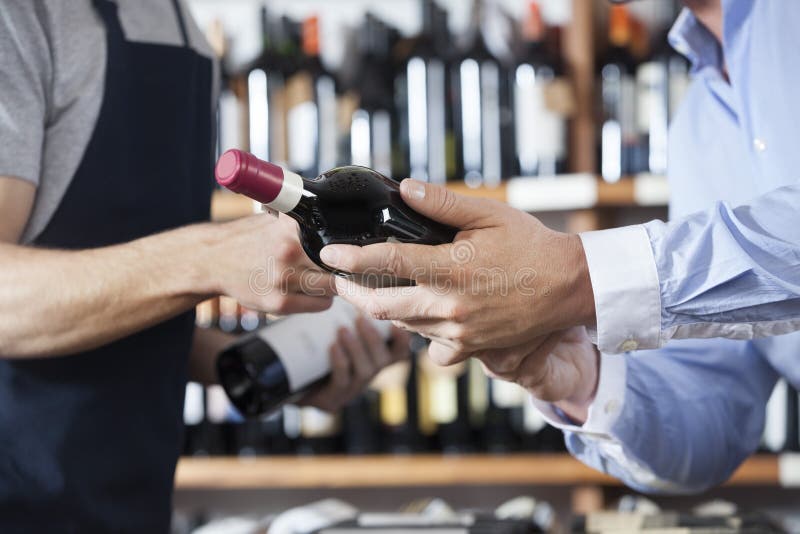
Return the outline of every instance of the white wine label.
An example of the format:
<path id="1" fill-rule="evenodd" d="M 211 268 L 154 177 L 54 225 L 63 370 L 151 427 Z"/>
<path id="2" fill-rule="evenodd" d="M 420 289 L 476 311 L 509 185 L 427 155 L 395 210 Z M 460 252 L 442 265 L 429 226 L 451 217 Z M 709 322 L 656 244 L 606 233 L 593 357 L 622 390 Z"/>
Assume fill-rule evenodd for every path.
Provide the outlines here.
<path id="1" fill-rule="evenodd" d="M 766 418 L 763 437 L 764 446 L 769 450 L 773 452 L 780 452 L 786 443 L 786 410 L 787 384 L 785 380 L 781 379 L 776 384 L 766 406 Z"/>
<path id="2" fill-rule="evenodd" d="M 287 375 L 291 392 L 297 392 L 330 372 L 329 351 L 336 338 L 338 329 L 344 327 L 352 329 L 359 314 L 354 307 L 341 298 L 335 298 L 330 309 L 319 313 L 296 314 L 260 330 L 258 334 L 265 342 L 271 346 L 282 362 Z M 372 325 L 376 327 L 383 337 L 388 339 L 390 331 L 390 323 L 386 321 L 373 321 Z"/>
<path id="3" fill-rule="evenodd" d="M 318 110 L 316 104 L 312 101 L 305 101 L 294 106 L 288 112 L 288 129 L 289 141 L 288 145 L 289 159 L 289 167 L 296 169 L 309 169 L 314 167 L 318 140 Z"/>
<path id="4" fill-rule="evenodd" d="M 302 407 L 300 413 L 300 432 L 303 437 L 308 438 L 321 438 L 333 436 L 340 430 L 340 419 L 338 415 L 329 413 L 314 407 Z"/>
<path id="5" fill-rule="evenodd" d="M 204 402 L 203 387 L 200 383 L 190 382 L 186 384 L 184 407 L 184 423 L 187 425 L 194 425 L 202 422 L 204 415 Z"/>
<path id="6" fill-rule="evenodd" d="M 206 398 L 207 420 L 213 423 L 222 423 L 236 418 L 234 409 L 229 399 L 222 386 L 216 385 L 206 387 Z"/>
<path id="7" fill-rule="evenodd" d="M 316 86 L 319 120 L 319 130 L 318 135 L 319 141 L 317 166 L 319 170 L 330 169 L 337 166 L 337 152 L 338 148 L 337 129 L 337 99 L 334 79 L 325 75 L 317 80 Z"/>
<path id="8" fill-rule="evenodd" d="M 248 77 L 249 119 L 249 139 L 250 151 L 261 160 L 269 160 L 270 156 L 269 135 L 270 131 L 267 84 L 267 76 L 263 70 L 258 69 L 251 72 Z"/>
<path id="9" fill-rule="evenodd" d="M 516 68 L 514 102 L 517 120 L 515 121 L 517 152 L 522 175 L 532 175 L 539 166 L 540 158 L 555 159 L 563 157 L 566 152 L 566 125 L 564 116 L 548 108 L 545 96 L 546 88 L 553 80 L 538 79 L 533 66 L 525 64 Z"/>
<path id="10" fill-rule="evenodd" d="M 527 398 L 527 394 L 525 390 L 515 383 L 510 382 L 498 379 L 492 379 L 492 383 L 491 390 L 493 403 L 500 408 L 514 408 L 523 406 Z"/>
<path id="11" fill-rule="evenodd" d="M 542 414 L 534 404 L 531 398 L 526 398 L 523 410 L 523 424 L 525 432 L 529 434 L 535 434 L 542 430 L 548 424 Z"/>
<path id="12" fill-rule="evenodd" d="M 779 479 L 781 487 L 800 487 L 800 453 L 785 453 L 778 456 L 779 475 Z"/>

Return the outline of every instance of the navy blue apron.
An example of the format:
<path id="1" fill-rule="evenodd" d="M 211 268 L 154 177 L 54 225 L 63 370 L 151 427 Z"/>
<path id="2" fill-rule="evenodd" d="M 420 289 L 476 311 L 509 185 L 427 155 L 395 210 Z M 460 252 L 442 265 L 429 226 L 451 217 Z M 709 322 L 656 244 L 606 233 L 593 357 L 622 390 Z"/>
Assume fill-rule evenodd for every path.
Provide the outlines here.
<path id="1" fill-rule="evenodd" d="M 168 532 L 174 471 L 182 440 L 182 411 L 187 372 L 187 359 L 194 327 L 194 312 L 190 312 L 99 349 L 65 357 L 0 362 L 0 532 Z M 104 97 L 95 129 L 82 160 L 56 213 L 34 244 L 63 249 L 82 249 L 118 244 L 172 228 L 208 219 L 212 178 L 211 103 L 212 63 L 189 47 L 184 20 L 177 0 L 173 0 L 183 39 L 182 47 L 127 42 L 119 21 L 116 4 L 108 0 L 92 0 L 105 25 L 107 37 L 107 60 Z M 136 265 L 120 265 L 119 269 L 136 269 Z M 42 328 L 47 328 L 48 317 L 41 317 Z M 125 294 L 109 296 L 124 300 Z"/>

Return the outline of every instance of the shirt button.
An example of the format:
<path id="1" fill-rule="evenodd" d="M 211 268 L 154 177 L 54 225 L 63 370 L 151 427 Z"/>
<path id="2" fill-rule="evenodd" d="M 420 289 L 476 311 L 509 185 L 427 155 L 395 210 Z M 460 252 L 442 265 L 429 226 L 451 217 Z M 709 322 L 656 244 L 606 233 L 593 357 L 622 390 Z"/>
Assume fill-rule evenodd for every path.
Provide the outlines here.
<path id="1" fill-rule="evenodd" d="M 753 142 L 754 149 L 758 152 L 763 152 L 767 149 L 767 145 L 766 144 L 763 140 L 759 138 L 755 138 Z"/>
<path id="2" fill-rule="evenodd" d="M 619 409 L 620 404 L 618 400 L 614 399 L 607 401 L 604 407 L 606 415 L 612 415 L 616 413 Z"/>
<path id="3" fill-rule="evenodd" d="M 634 351 L 638 348 L 638 343 L 636 340 L 630 339 L 622 343 L 620 348 L 623 352 L 627 352 Z"/>

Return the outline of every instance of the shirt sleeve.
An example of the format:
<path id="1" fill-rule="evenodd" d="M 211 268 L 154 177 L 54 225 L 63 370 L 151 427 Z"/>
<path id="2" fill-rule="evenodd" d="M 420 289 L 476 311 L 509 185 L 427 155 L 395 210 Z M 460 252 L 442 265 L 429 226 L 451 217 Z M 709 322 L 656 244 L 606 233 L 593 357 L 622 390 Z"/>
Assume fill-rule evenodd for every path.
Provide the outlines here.
<path id="1" fill-rule="evenodd" d="M 800 184 L 777 188 L 749 204 L 736 207 L 720 202 L 711 209 L 667 223 L 653 221 L 644 225 L 581 234 L 593 287 L 597 318 L 596 341 L 601 351 L 615 353 L 663 346 L 670 339 L 722 337 L 732 339 L 750 339 L 788 333 L 800 329 L 800 210 Z"/>
<path id="2" fill-rule="evenodd" d="M 764 424 L 764 408 L 778 376 L 751 341 L 715 340 L 679 340 L 662 349 L 615 356 L 624 359 L 624 378 L 621 382 L 610 373 L 601 372 L 597 398 L 590 409 L 589 420 L 581 427 L 567 424 L 551 411 L 544 411 L 547 418 L 556 417 L 551 422 L 565 430 L 567 446 L 571 453 L 586 464 L 620 479 L 635 490 L 660 493 L 695 493 L 724 482 L 759 445 Z M 622 401 L 610 415 L 606 409 L 609 398 Z"/>
<path id="3" fill-rule="evenodd" d="M 44 8 L 37 2 L 12 1 L 4 2 L 0 14 L 0 101 L 0 176 L 13 176 L 37 184 L 40 180 L 42 148 L 47 119 L 48 88 L 50 84 L 51 65 L 48 40 L 39 11 Z"/>

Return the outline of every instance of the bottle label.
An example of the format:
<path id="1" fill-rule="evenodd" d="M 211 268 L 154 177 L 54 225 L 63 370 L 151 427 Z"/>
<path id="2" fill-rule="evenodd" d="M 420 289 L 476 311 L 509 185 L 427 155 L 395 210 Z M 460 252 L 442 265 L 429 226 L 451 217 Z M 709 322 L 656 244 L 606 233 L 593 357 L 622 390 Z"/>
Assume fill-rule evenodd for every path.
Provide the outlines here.
<path id="1" fill-rule="evenodd" d="M 329 353 L 331 345 L 335 342 L 338 329 L 342 327 L 353 329 L 358 313 L 354 307 L 341 298 L 335 298 L 331 308 L 322 313 L 304 314 L 297 314 L 260 330 L 258 334 L 276 353 L 284 367 L 289 383 L 289 388 L 292 393 L 297 392 L 328 374 L 330 370 Z M 385 339 L 389 337 L 390 325 L 387 321 L 373 321 L 372 323 Z"/>
<path id="2" fill-rule="evenodd" d="M 515 87 L 516 131 L 517 152 L 519 160 L 521 174 L 525 176 L 539 173 L 542 160 L 554 161 L 564 157 L 566 153 L 566 126 L 564 116 L 548 108 L 546 100 L 546 88 L 550 80 L 537 79 L 537 74 L 531 65 L 524 64 L 519 66 L 516 71 Z"/>

